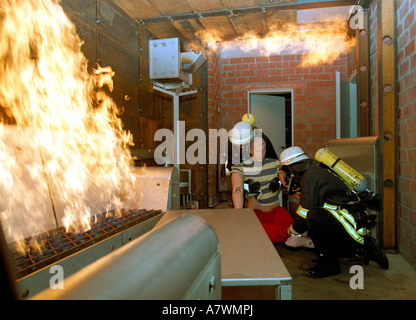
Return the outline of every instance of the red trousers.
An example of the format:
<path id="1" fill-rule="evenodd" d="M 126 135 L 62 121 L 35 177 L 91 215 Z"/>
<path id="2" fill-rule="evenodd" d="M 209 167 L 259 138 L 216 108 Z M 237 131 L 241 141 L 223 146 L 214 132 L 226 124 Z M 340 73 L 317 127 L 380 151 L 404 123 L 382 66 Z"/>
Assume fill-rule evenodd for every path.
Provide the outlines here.
<path id="1" fill-rule="evenodd" d="M 288 229 L 293 222 L 293 219 L 285 208 L 281 207 L 276 207 L 270 211 L 266 212 L 260 210 L 254 209 L 254 211 L 270 239 L 273 243 L 277 243 L 284 242 L 289 236 Z"/>

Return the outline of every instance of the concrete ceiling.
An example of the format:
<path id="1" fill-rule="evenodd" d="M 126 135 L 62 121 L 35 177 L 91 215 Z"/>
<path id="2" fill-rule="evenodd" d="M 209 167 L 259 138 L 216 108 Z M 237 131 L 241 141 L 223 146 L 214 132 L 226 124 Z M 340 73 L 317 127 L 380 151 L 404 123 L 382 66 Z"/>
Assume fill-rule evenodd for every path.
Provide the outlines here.
<path id="1" fill-rule="evenodd" d="M 336 15 L 340 8 L 344 12 L 344 20 L 348 19 L 345 15 L 345 9 L 357 4 L 364 6 L 364 1 L 343 0 L 337 1 L 326 0 L 322 1 L 306 0 L 113 0 L 125 11 L 140 22 L 152 33 L 158 38 L 166 38 L 177 37 L 183 41 L 195 41 L 204 32 L 210 32 L 220 36 L 222 40 L 232 40 L 239 36 L 250 33 L 262 36 L 272 31 L 284 30 L 288 23 L 297 25 L 305 23 L 319 23 L 321 18 L 325 20 L 331 15 Z"/>

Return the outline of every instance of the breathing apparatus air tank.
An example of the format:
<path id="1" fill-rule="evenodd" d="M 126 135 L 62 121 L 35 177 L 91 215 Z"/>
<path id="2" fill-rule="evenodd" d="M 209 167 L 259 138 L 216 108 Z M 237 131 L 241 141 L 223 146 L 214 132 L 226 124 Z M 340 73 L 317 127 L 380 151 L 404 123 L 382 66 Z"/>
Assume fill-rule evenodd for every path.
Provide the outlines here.
<path id="1" fill-rule="evenodd" d="M 358 192 L 362 192 L 367 190 L 367 179 L 362 175 L 351 167 L 338 157 L 328 150 L 323 147 L 316 152 L 315 157 L 316 160 L 322 162 L 334 171 L 353 189 Z"/>

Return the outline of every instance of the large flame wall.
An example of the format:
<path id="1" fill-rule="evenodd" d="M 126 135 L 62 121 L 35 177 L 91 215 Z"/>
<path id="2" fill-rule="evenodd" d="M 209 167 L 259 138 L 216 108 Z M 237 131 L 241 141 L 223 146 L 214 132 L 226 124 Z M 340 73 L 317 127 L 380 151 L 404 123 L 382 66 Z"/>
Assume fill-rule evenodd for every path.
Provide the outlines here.
<path id="1" fill-rule="evenodd" d="M 6 237 L 18 240 L 25 236 L 41 232 L 53 225 L 57 227 L 63 224 L 68 228 L 89 228 L 90 215 L 124 205 L 120 201 L 119 194 L 127 195 L 134 178 L 131 169 L 133 163 L 129 148 L 132 144 L 132 135 L 125 130 L 119 116 L 120 110 L 108 93 L 113 90 L 111 67 L 101 68 L 98 64 L 88 73 L 87 61 L 81 49 L 82 43 L 73 25 L 58 2 L 53 0 L 37 1 L 3 1 L 0 9 L 0 72 L 2 76 L 0 82 L 0 102 L 3 118 L 0 127 L 1 142 L 0 149 L 0 170 L 2 177 L 0 182 L 1 218 Z"/>

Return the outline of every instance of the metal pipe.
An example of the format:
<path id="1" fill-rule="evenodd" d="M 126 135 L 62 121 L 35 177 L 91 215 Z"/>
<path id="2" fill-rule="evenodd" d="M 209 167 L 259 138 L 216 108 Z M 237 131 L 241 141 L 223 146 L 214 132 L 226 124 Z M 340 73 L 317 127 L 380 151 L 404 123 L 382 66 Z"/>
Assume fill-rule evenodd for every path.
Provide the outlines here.
<path id="1" fill-rule="evenodd" d="M 73 300 L 71 299 L 85 300 L 94 299 L 98 300 L 139 299 L 221 299 L 221 270 L 218 240 L 214 231 L 204 219 L 195 215 L 183 214 L 168 223 L 153 230 L 100 259 L 64 280 L 64 289 L 47 289 L 33 297 L 34 300 L 54 299 Z"/>
<path id="2" fill-rule="evenodd" d="M 181 145 L 180 139 L 181 137 L 180 130 L 185 130 L 185 128 L 180 126 L 179 116 L 180 112 L 179 97 L 181 96 L 193 94 L 197 93 L 197 90 L 194 90 L 182 92 L 181 90 L 175 92 L 161 88 L 161 87 L 154 85 L 153 88 L 159 91 L 167 94 L 173 97 L 173 101 L 174 117 L 173 121 L 174 123 L 174 164 L 177 169 L 180 170 L 181 158 L 184 154 L 179 148 L 184 148 L 184 141 Z"/>
<path id="3" fill-rule="evenodd" d="M 337 69 L 335 72 L 336 84 L 336 138 L 341 138 L 341 86 L 340 73 Z"/>
<path id="4" fill-rule="evenodd" d="M 138 18 L 139 23 L 169 22 L 173 21 L 191 19 L 199 19 L 208 17 L 227 16 L 256 13 L 263 13 L 268 11 L 287 10 L 295 10 L 319 8 L 352 5 L 357 4 L 357 1 L 350 0 L 346 1 L 334 1 L 329 0 L 325 1 L 311 1 L 299 3 L 283 3 L 267 5 L 248 7 L 228 9 L 217 10 L 198 12 L 183 13 L 165 16 L 159 16 L 144 18 Z"/>

